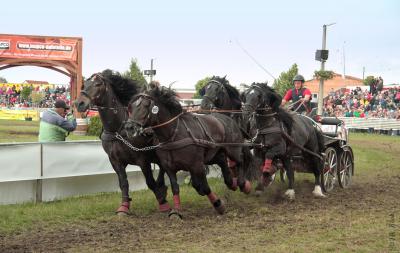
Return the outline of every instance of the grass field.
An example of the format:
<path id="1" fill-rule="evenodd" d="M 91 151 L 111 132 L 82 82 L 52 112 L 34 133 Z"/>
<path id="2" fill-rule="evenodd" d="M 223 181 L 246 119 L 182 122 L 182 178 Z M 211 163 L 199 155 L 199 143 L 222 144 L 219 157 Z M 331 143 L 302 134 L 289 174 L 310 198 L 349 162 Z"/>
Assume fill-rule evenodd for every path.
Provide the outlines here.
<path id="1" fill-rule="evenodd" d="M 26 121 L 8 120 L 4 120 L 0 119 L 0 143 L 28 142 L 38 142 L 39 125 L 39 121 Z M 77 140 L 89 140 L 98 139 L 98 136 L 83 136 L 75 135 L 72 133 L 67 137 L 66 141 Z"/>
<path id="2" fill-rule="evenodd" d="M 260 197 L 229 191 L 218 178 L 211 180 L 211 187 L 226 203 L 227 211 L 225 215 L 216 215 L 205 197 L 200 197 L 191 186 L 182 186 L 181 192 L 184 217 L 182 221 L 168 218 L 166 214 L 159 213 L 152 193 L 146 190 L 132 193 L 132 214 L 126 217 L 115 216 L 114 210 L 119 206 L 120 193 L 102 193 L 92 196 L 75 197 L 49 203 L 0 206 L 0 252 L 206 252 L 400 252 L 400 138 L 380 135 L 351 134 L 350 143 L 355 153 L 355 173 L 352 186 L 348 189 L 337 188 L 324 199 L 316 199 L 311 195 L 313 175 L 296 173 L 296 200 L 292 202 L 281 197 L 287 186 L 277 181 Z"/>

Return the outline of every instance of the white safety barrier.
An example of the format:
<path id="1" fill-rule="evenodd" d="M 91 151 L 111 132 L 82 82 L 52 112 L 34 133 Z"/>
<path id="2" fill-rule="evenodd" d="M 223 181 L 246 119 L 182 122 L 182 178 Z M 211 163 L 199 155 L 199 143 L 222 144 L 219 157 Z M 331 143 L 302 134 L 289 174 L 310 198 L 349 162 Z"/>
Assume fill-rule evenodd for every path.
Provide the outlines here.
<path id="1" fill-rule="evenodd" d="M 377 130 L 389 130 L 396 131 L 400 130 L 400 120 L 393 119 L 377 118 L 368 118 L 346 117 L 339 117 L 339 119 L 343 120 L 345 123 L 346 128 L 351 129 L 363 129 L 370 130 L 368 129 Z"/>
<path id="2" fill-rule="evenodd" d="M 72 142 L 48 143 L 32 143 L 0 144 L 0 204 L 9 204 L 26 202 L 31 201 L 49 201 L 75 195 L 80 195 L 101 192 L 110 192 L 119 191 L 118 181 L 117 176 L 113 170 L 108 158 L 101 145 L 100 141 L 77 141 Z M 127 168 L 129 184 L 131 190 L 145 189 L 146 186 L 144 178 L 139 167 L 129 165 Z"/>

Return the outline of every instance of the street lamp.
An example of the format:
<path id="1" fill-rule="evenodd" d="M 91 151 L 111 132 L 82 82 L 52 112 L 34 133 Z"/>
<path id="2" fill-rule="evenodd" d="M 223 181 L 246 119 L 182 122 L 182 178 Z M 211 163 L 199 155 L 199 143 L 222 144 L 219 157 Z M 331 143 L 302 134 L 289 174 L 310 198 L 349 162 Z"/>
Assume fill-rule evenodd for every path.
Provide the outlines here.
<path id="1" fill-rule="evenodd" d="M 321 71 L 324 71 L 325 69 L 325 62 L 327 59 L 326 42 L 326 28 L 335 24 L 337 23 L 330 23 L 332 24 L 323 25 L 323 31 L 322 44 L 322 48 L 321 52 L 326 52 L 326 57 L 321 57 Z M 321 77 L 320 80 L 319 86 L 318 105 L 317 115 L 322 115 L 323 109 L 323 89 L 324 81 Z"/>

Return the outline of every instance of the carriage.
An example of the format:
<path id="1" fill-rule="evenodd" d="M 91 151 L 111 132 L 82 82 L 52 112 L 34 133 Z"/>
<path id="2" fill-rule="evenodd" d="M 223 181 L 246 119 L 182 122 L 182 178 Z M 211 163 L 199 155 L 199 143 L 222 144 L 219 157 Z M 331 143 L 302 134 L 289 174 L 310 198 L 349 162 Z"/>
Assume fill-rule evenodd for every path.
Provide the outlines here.
<path id="1" fill-rule="evenodd" d="M 332 191 L 336 184 L 338 183 L 340 187 L 345 188 L 350 186 L 352 177 L 354 174 L 354 157 L 352 149 L 349 144 L 348 136 L 348 132 L 343 121 L 335 117 L 318 117 L 319 116 L 313 118 L 316 123 L 316 127 L 319 127 L 323 133 L 325 147 L 324 156 L 324 163 L 323 170 L 321 174 L 321 185 L 324 191 L 328 192 Z"/>
<path id="2" fill-rule="evenodd" d="M 323 165 L 321 173 L 321 186 L 324 192 L 331 192 L 337 184 L 342 188 L 347 188 L 350 186 L 354 172 L 354 156 L 352 148 L 349 144 L 348 131 L 343 121 L 335 117 L 321 117 L 317 115 L 311 118 L 306 116 L 303 116 L 314 122 L 314 126 L 323 132 L 325 150 L 322 154 L 323 160 Z M 286 172 L 279 160 L 275 165 L 279 171 L 281 181 L 286 182 Z M 296 171 L 301 172 L 310 172 L 302 162 L 300 166 L 296 166 Z"/>

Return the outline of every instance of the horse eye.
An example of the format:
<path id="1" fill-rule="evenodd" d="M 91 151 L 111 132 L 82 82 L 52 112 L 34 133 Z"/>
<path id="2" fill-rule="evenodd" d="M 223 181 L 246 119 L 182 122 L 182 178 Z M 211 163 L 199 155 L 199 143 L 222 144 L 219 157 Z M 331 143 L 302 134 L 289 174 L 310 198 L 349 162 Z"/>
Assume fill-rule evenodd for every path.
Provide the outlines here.
<path id="1" fill-rule="evenodd" d="M 97 87 L 102 85 L 104 83 L 100 82 L 96 82 L 94 85 Z"/>

